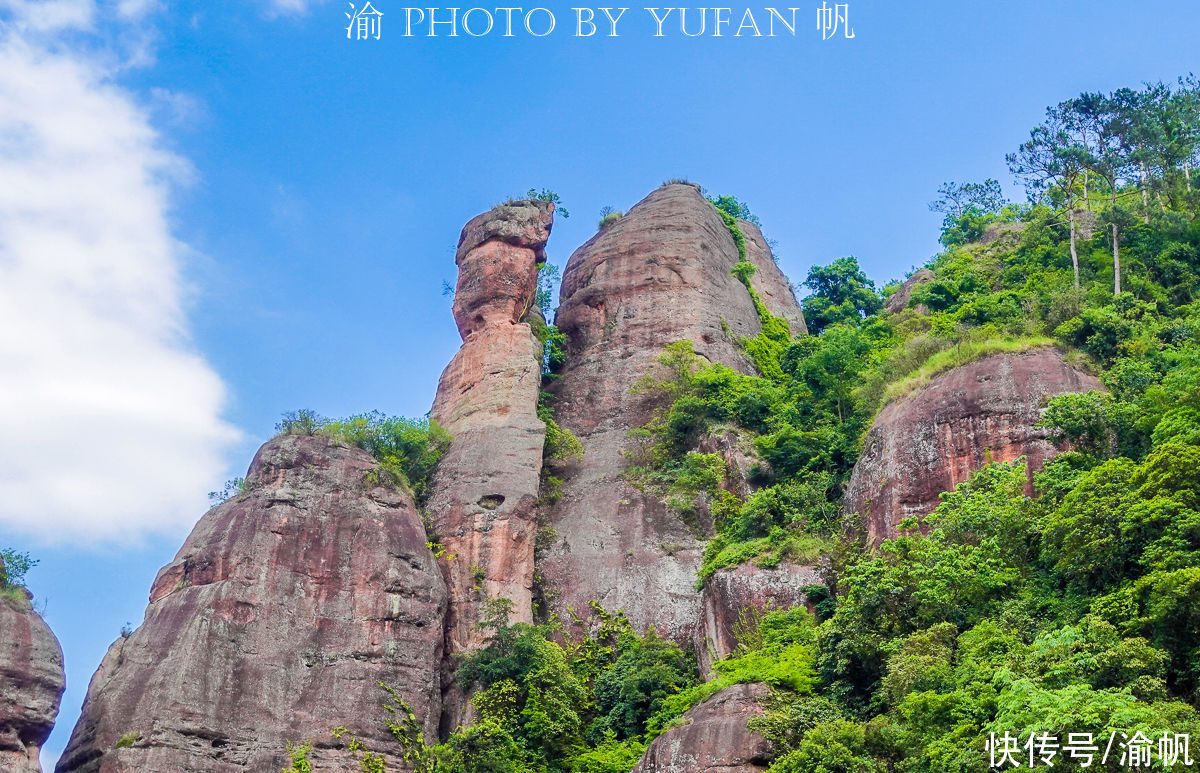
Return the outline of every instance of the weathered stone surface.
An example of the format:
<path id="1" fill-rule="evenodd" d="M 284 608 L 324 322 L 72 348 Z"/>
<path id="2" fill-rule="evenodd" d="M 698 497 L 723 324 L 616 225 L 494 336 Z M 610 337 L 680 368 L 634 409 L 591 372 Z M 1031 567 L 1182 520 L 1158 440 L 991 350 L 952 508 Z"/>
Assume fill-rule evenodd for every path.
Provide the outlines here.
<path id="1" fill-rule="evenodd" d="M 951 490 L 986 463 L 1027 457 L 1030 476 L 1057 452 L 1046 431 L 1035 427 L 1048 396 L 1103 388 L 1095 378 L 1065 363 L 1058 351 L 1047 347 L 1021 353 L 994 355 L 938 375 L 916 394 L 888 405 L 876 417 L 854 469 L 845 499 L 847 511 L 863 514 L 869 540 L 875 543 L 897 535 L 897 526 L 905 517 L 929 514 L 938 504 L 940 493 Z"/>
<path id="2" fill-rule="evenodd" d="M 433 479 L 428 506 L 446 554 L 441 566 L 451 596 L 445 628 L 447 656 L 480 646 L 487 633 L 479 629 L 483 601 L 494 597 L 513 601 L 513 621 L 531 622 L 537 509 L 545 426 L 536 413 L 542 373 L 541 346 L 529 322 L 542 320 L 534 299 L 538 269 L 552 225 L 553 205 L 541 201 L 499 206 L 471 220 L 462 231 L 457 258 L 459 269 L 454 315 L 465 341 L 442 375 L 431 414 L 454 438 Z M 448 678 L 444 721 L 449 731 L 463 719 L 463 697 Z M 447 677 L 454 663 L 447 661 Z"/>
<path id="3" fill-rule="evenodd" d="M 749 729 L 747 723 L 752 717 L 764 713 L 758 702 L 769 696 L 769 688 L 762 684 L 732 686 L 722 690 L 684 715 L 684 724 L 668 731 L 653 741 L 632 773 L 751 773 L 765 770 L 770 763 L 772 748 L 765 738 Z"/>
<path id="4" fill-rule="evenodd" d="M 249 489 L 203 516 L 173 561 L 156 577 L 143 625 L 111 647 L 90 685 L 82 714 L 57 770 L 162 773 L 279 770 L 284 764 L 285 741 L 313 741 L 316 769 L 347 770 L 357 766 L 330 736 L 330 729 L 342 724 L 378 750 L 394 749 L 381 710 L 380 680 L 398 690 L 432 735 L 436 730 L 446 591 L 411 497 L 379 482 L 380 469 L 370 455 L 323 438 L 291 435 L 272 439 L 259 450 L 247 474 Z M 403 769 L 399 760 L 389 756 L 389 766 Z"/>
<path id="5" fill-rule="evenodd" d="M 801 307 L 797 301 L 790 282 L 780 269 L 776 262 L 771 249 L 760 229 L 756 224 L 740 219 L 738 223 L 746 242 L 747 259 L 757 267 L 752 282 L 764 303 L 773 315 L 784 318 L 788 323 L 793 335 L 799 335 L 808 333 Z"/>
<path id="6" fill-rule="evenodd" d="M 785 564 L 768 569 L 748 562 L 731 569 L 717 571 L 705 581 L 702 596 L 702 615 L 695 643 L 701 673 L 707 675 L 715 661 L 733 652 L 739 644 L 737 632 L 739 625 L 754 625 L 756 618 L 766 612 L 804 606 L 812 610 L 804 590 L 806 586 L 822 583 L 816 566 Z"/>
<path id="7" fill-rule="evenodd" d="M 454 317 L 464 340 L 474 331 L 490 326 L 520 323 L 533 304 L 537 278 L 537 265 L 545 259 L 544 248 L 552 226 L 554 205 L 548 202 L 523 201 L 497 207 L 472 219 L 462 230 L 456 254 L 456 264 L 459 270 L 454 301 Z"/>
<path id="8" fill-rule="evenodd" d="M 729 272 L 738 259 L 735 243 L 715 210 L 692 184 L 671 184 L 659 188 L 571 255 L 564 273 L 556 322 L 568 339 L 568 360 L 555 386 L 557 420 L 582 439 L 584 461 L 566 474 L 562 497 L 546 515 L 557 536 L 538 563 L 552 607 L 567 621 L 570 609 L 586 617 L 591 599 L 610 609 L 623 609 L 639 630 L 651 626 L 682 642 L 691 642 L 699 618 L 700 600 L 694 585 L 702 548 L 701 539 L 657 498 L 641 493 L 623 481 L 629 430 L 647 422 L 655 406 L 650 398 L 628 392 L 633 383 L 651 371 L 667 344 L 690 339 L 699 355 L 749 373 L 753 367 L 736 343 L 739 336 L 756 336 L 761 326 L 747 290 Z"/>
<path id="9" fill-rule="evenodd" d="M 897 314 L 908 307 L 914 289 L 919 286 L 935 279 L 937 274 L 928 269 L 922 268 L 907 279 L 887 300 L 885 304 L 885 311 L 890 314 Z M 928 309 L 923 309 L 922 313 L 928 313 Z"/>
<path id="10" fill-rule="evenodd" d="M 32 608 L 30 596 L 24 589 L 17 589 L 14 596 L 0 594 L 0 770 L 16 773 L 40 773 L 39 753 L 41 747 L 51 732 L 65 686 L 65 677 L 62 650 L 56 638 L 44 621 Z M 0 562 L 0 576 L 4 565 Z"/>
<path id="11" fill-rule="evenodd" d="M 516 620 L 530 621 L 536 511 L 545 427 L 536 414 L 541 375 L 541 347 L 526 319 L 534 304 L 538 269 L 552 225 L 553 205 L 541 201 L 499 206 L 473 219 L 464 227 L 457 257 L 459 272 L 454 313 L 465 342 L 442 375 L 431 414 L 454 438 L 435 475 L 428 507 L 447 552 L 454 559 L 442 562 L 451 597 L 447 631 L 447 653 L 458 652 L 480 643 L 483 633 L 476 629 L 480 602 L 491 596 L 513 600 Z"/>

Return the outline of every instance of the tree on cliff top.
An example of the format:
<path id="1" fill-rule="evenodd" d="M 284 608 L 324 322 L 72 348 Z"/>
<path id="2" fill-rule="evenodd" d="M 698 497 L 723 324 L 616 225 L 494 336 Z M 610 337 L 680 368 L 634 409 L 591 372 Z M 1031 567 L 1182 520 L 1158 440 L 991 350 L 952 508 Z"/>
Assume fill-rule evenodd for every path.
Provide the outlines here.
<path id="1" fill-rule="evenodd" d="M 827 266 L 815 266 L 810 270 L 804 283 L 813 293 L 802 301 L 803 312 L 810 332 L 817 335 L 828 326 L 838 323 L 856 324 L 868 316 L 879 311 L 883 305 L 882 299 L 875 289 L 875 285 L 860 268 L 855 257 L 842 257 Z"/>

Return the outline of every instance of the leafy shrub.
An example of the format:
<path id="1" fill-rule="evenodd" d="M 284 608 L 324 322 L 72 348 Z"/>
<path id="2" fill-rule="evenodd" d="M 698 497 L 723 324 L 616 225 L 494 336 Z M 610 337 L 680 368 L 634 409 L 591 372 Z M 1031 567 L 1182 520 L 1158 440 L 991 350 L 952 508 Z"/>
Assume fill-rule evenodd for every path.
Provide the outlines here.
<path id="1" fill-rule="evenodd" d="M 276 429 L 282 434 L 325 435 L 345 444 L 361 448 L 369 452 L 396 484 L 411 491 L 420 502 L 426 494 L 429 482 L 438 463 L 448 448 L 451 440 L 450 435 L 433 420 L 415 420 L 402 417 L 392 417 L 376 411 L 338 420 L 323 418 L 311 411 L 302 410 L 286 414 Z"/>

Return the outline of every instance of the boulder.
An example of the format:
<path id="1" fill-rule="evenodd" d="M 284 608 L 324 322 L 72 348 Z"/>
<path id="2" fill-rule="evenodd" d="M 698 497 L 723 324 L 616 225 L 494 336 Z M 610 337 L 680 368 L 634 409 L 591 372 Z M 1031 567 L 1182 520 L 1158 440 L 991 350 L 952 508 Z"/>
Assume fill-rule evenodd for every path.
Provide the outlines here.
<path id="1" fill-rule="evenodd" d="M 1049 441 L 1048 430 L 1035 427 L 1050 396 L 1104 388 L 1097 379 L 1066 363 L 1058 350 L 1039 348 L 1017 353 L 995 354 L 938 375 L 914 394 L 888 404 L 875 418 L 853 471 L 845 499 L 846 511 L 862 515 L 869 541 L 876 544 L 898 534 L 897 525 L 908 516 L 925 516 L 939 505 L 939 495 L 961 483 L 984 464 L 1026 457 L 1030 477 L 1059 450 Z"/>
<path id="2" fill-rule="evenodd" d="M 12 773 L 40 773 L 39 751 L 52 730 L 65 686 L 65 677 L 62 650 L 56 638 L 39 614 L 33 609 L 30 595 L 23 587 L 0 588 L 0 769 Z M 0 577 L 4 565 L 0 562 Z"/>
<path id="3" fill-rule="evenodd" d="M 764 712 L 759 703 L 771 693 L 765 684 L 733 685 L 722 690 L 687 712 L 682 719 L 682 724 L 667 731 L 653 741 L 632 773 L 752 773 L 766 770 L 772 755 L 772 747 L 766 739 L 748 728 L 748 720 Z"/>
<path id="4" fill-rule="evenodd" d="M 462 230 L 456 260 L 459 270 L 454 307 L 454 316 L 464 342 L 441 376 L 431 414 L 453 437 L 431 483 L 428 508 L 443 548 L 442 569 L 450 597 L 445 629 L 446 665 L 443 721 L 450 732 L 465 718 L 465 699 L 453 681 L 454 655 L 479 647 L 488 633 L 479 627 L 487 599 L 506 599 L 512 603 L 512 622 L 531 622 L 538 498 L 546 427 L 537 414 L 542 371 L 542 346 L 533 326 L 545 327 L 536 299 L 538 270 L 553 223 L 553 203 L 526 201 L 501 205 L 472 219 Z"/>
<path id="5" fill-rule="evenodd" d="M 747 289 L 730 272 L 739 257 L 733 240 L 718 213 L 693 184 L 668 184 L 654 192 L 574 252 L 564 271 L 556 324 L 567 336 L 567 362 L 553 389 L 558 422 L 581 438 L 584 460 L 566 473 L 561 497 L 544 515 L 556 536 L 539 560 L 550 608 L 570 622 L 573 612 L 586 620 L 593 599 L 609 610 L 623 609 L 638 630 L 654 625 L 659 632 L 685 644 L 693 639 L 700 616 L 700 596 L 694 585 L 706 533 L 681 521 L 661 500 L 630 485 L 623 476 L 633 444 L 628 432 L 649 420 L 657 406 L 651 397 L 629 393 L 631 385 L 652 371 L 667 344 L 688 339 L 701 357 L 749 373 L 754 367 L 737 343 L 741 336 L 754 337 L 762 327 Z M 783 279 L 771 287 L 772 313 L 800 321 L 799 307 Z M 753 251 L 763 267 L 752 281 L 763 296 L 775 265 L 763 243 Z"/>
<path id="6" fill-rule="evenodd" d="M 718 570 L 704 582 L 702 596 L 702 616 L 696 635 L 695 644 L 701 675 L 708 675 L 714 662 L 734 652 L 738 646 L 740 629 L 744 626 L 754 626 L 762 614 L 804 606 L 813 611 L 806 594 L 806 587 L 822 583 L 818 568 L 814 566 L 790 564 L 785 563 L 773 568 L 763 568 L 751 562 L 733 568 Z"/>

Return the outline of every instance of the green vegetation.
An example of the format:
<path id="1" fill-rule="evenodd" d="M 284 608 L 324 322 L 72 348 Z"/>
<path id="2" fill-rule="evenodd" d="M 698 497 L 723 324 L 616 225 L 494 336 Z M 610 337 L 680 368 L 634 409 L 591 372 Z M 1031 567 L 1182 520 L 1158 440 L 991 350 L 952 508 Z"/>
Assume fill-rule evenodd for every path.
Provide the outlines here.
<path id="1" fill-rule="evenodd" d="M 640 758 L 650 740 L 677 723 L 681 715 L 722 688 L 733 684 L 763 682 L 773 685 L 782 700 L 810 694 L 816 679 L 814 649 L 817 624 L 804 609 L 769 614 L 748 622 L 739 651 L 715 664 L 716 679 L 701 685 L 693 658 L 652 630 L 639 636 L 621 613 L 611 614 L 593 605 L 601 626 L 585 639 L 568 639 L 558 621 L 546 625 L 510 624 L 511 602 L 491 599 L 484 626 L 490 633 L 484 647 L 463 660 L 457 672 L 461 687 L 471 690 L 476 719 L 471 727 L 457 729 L 443 744 L 428 744 L 415 717 L 396 692 L 385 687 L 384 720 L 396 743 L 389 751 L 420 773 L 477 773 L 484 770 L 511 773 L 627 773 Z M 341 727 L 332 732 L 355 756 L 363 773 L 385 772 L 384 757 Z M 282 773 L 304 772 L 310 745 L 288 745 L 292 766 Z"/>
<path id="2" fill-rule="evenodd" d="M 251 486 L 244 477 L 239 476 L 226 481 L 221 490 L 209 492 L 208 497 L 211 504 L 216 505 L 221 504 L 239 494 L 250 490 Z"/>
<path id="3" fill-rule="evenodd" d="M 430 480 L 438 462 L 449 446 L 451 437 L 434 421 L 391 417 L 377 411 L 357 415 L 344 419 L 327 419 L 310 410 L 299 410 L 285 414 L 276 427 L 278 434 L 323 435 L 349 445 L 361 448 L 372 454 L 391 483 L 410 491 L 419 502 L 423 500 Z M 366 482 L 377 485 L 382 481 L 375 479 Z"/>
<path id="4" fill-rule="evenodd" d="M 616 210 L 610 206 L 604 206 L 601 210 L 597 228 L 602 231 L 622 218 L 624 214 L 622 211 Z"/>
<path id="5" fill-rule="evenodd" d="M 826 588 L 809 588 L 822 616 L 810 647 L 817 665 L 811 691 L 778 692 L 757 727 L 776 743 L 776 771 L 984 771 L 988 733 L 1138 732 L 1154 737 L 1199 730 L 1200 550 L 1200 249 L 1200 193 L 1191 188 L 1191 161 L 1200 149 L 1200 103 L 1194 83 L 1071 100 L 1048 111 L 1048 119 L 1010 159 L 1015 175 L 1028 186 L 1032 202 L 1018 206 L 1005 202 L 996 182 L 945 184 L 933 209 L 944 213 L 943 252 L 928 264 L 932 277 L 913 287 L 907 307 L 885 316 L 884 297 L 851 257 L 810 271 L 804 308 L 812 335 L 753 351 L 758 376 L 748 376 L 698 358 L 687 341 L 671 346 L 635 391 L 653 397 L 660 410 L 632 435 L 642 443 L 630 461 L 629 478 L 688 516 L 688 499 L 715 524 L 699 579 L 743 561 L 825 563 Z M 955 491 L 916 529 L 873 550 L 859 544 L 855 520 L 843 521 L 841 495 L 869 422 L 881 407 L 920 388 L 937 374 L 988 355 L 1058 345 L 1071 363 L 1097 374 L 1109 391 L 1052 398 L 1040 424 L 1073 450 L 1045 465 L 1029 498 L 1023 463 L 989 465 Z M 730 494 L 734 473 L 719 455 L 700 453 L 703 439 L 734 433 L 761 459 L 747 474 L 754 490 L 744 501 Z M 754 265 L 744 260 L 732 272 L 753 292 Z M 679 695 L 719 690 L 720 678 Z M 1059 768 L 1074 771 L 1079 762 L 1061 759 Z"/>
<path id="6" fill-rule="evenodd" d="M 0 595 L 13 600 L 22 605 L 27 605 L 28 599 L 25 590 L 25 574 L 40 562 L 32 557 L 27 553 L 19 553 L 10 548 L 0 549 Z"/>
<path id="7" fill-rule="evenodd" d="M 29 553 L 19 553 L 11 548 L 0 549 L 0 589 L 18 587 L 24 587 L 25 576 L 28 571 L 40 562 L 36 559 L 32 559 Z"/>
<path id="8" fill-rule="evenodd" d="M 542 201 L 554 204 L 556 214 L 564 218 L 569 218 L 570 214 L 566 208 L 562 206 L 560 196 L 556 192 L 543 188 L 539 191 L 534 188 L 530 188 L 526 194 L 526 199 L 536 201 Z"/>
<path id="9" fill-rule="evenodd" d="M 744 615 L 736 629 L 740 646 L 703 682 L 688 653 L 653 632 L 635 632 L 621 614 L 595 610 L 600 626 L 584 639 L 572 639 L 555 619 L 543 625 L 509 624 L 507 602 L 491 601 L 486 646 L 462 660 L 458 674 L 472 694 L 478 722 L 434 747 L 409 729 L 392 733 L 422 771 L 627 772 L 648 744 L 692 707 L 729 685 L 750 682 L 772 685 L 765 713 L 751 722 L 774 746 L 773 773 L 982 773 L 988 769 L 988 735 L 1091 733 L 1100 745 L 1140 732 L 1156 743 L 1164 732 L 1200 736 L 1200 246 L 1200 191 L 1193 190 L 1190 167 L 1200 151 L 1200 96 L 1194 81 L 1071 99 L 1055 107 L 1009 161 L 1031 196 L 1026 206 L 1005 203 L 996 183 L 946 183 L 933 207 L 944 215 L 941 252 L 904 307 L 885 315 L 882 304 L 896 286 L 879 291 L 850 256 L 810 270 L 804 307 L 813 334 L 792 340 L 760 301 L 737 221 L 750 215 L 735 198 L 713 199 L 741 254 L 733 272 L 753 297 L 765 332 L 742 345 L 758 369 L 752 376 L 698 357 L 689 341 L 672 344 L 633 390 L 657 408 L 635 438 L 626 477 L 710 538 L 698 581 L 744 562 L 818 564 L 824 584 L 806 588 L 818 617 L 801 609 Z M 1049 399 L 1040 425 L 1068 449 L 1035 475 L 1031 497 L 1024 461 L 987 465 L 942 498 L 938 509 L 876 548 L 863 544 L 861 523 L 843 516 L 843 492 L 867 428 L 882 406 L 915 390 L 939 373 L 986 355 L 1052 345 L 1098 376 L 1108 390 Z M 547 431 L 547 458 L 572 458 L 571 440 Z M 746 468 L 723 450 L 733 444 L 758 460 Z M 1082 759 L 1058 755 L 1057 770 L 1082 770 Z M 391 721 L 407 715 L 396 698 Z"/>
<path id="10" fill-rule="evenodd" d="M 140 734 L 136 732 L 128 732 L 116 741 L 115 748 L 119 749 L 133 747 L 140 739 Z"/>
<path id="11" fill-rule="evenodd" d="M 298 745 L 294 745 L 289 741 L 287 744 L 287 754 L 291 764 L 286 768 L 282 769 L 280 773 L 312 773 L 313 769 L 312 764 L 308 757 L 312 750 L 312 745 L 308 743 Z"/>

